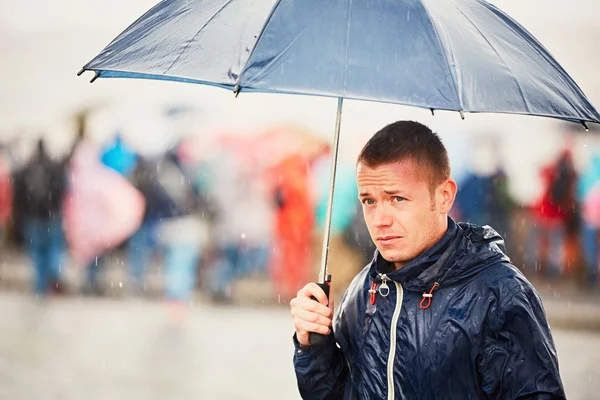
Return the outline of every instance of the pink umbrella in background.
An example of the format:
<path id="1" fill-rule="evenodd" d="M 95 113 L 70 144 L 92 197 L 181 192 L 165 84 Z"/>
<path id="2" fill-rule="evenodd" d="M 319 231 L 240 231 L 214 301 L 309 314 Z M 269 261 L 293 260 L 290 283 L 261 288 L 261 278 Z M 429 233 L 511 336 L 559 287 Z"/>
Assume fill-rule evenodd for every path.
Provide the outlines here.
<path id="1" fill-rule="evenodd" d="M 72 162 L 69 182 L 70 187 L 65 200 L 65 234 L 73 257 L 79 265 L 87 265 L 95 258 L 107 250 L 113 249 L 119 246 L 137 230 L 141 224 L 145 208 L 145 200 L 141 193 L 123 177 L 116 172 L 106 167 L 100 162 L 97 149 L 89 144 L 81 143 L 75 153 Z"/>
<path id="2" fill-rule="evenodd" d="M 249 161 L 254 164 L 255 163 L 265 168 L 273 167 L 292 156 L 298 155 L 307 160 L 313 161 L 321 156 L 328 154 L 330 149 L 329 143 L 317 137 L 308 131 L 294 126 L 281 126 L 270 129 L 254 138 L 245 150 L 249 156 Z"/>
<path id="3" fill-rule="evenodd" d="M 2 154 L 0 154 L 0 231 L 10 218 L 12 213 L 12 188 L 10 174 L 10 169 L 8 163 Z M 0 240 L 1 238 L 1 231 L 0 233 Z"/>
<path id="4" fill-rule="evenodd" d="M 328 154 L 330 147 L 329 143 L 317 137 L 306 130 L 292 126 L 279 126 L 257 134 L 244 134 L 226 133 L 218 135 L 204 135 L 192 137 L 185 139 L 180 147 L 180 156 L 185 160 L 191 162 L 197 162 L 209 157 L 218 151 L 228 152 L 236 157 L 241 165 L 254 169 L 268 169 L 277 165 L 284 160 L 294 155 L 300 155 L 311 161 L 322 155 Z"/>

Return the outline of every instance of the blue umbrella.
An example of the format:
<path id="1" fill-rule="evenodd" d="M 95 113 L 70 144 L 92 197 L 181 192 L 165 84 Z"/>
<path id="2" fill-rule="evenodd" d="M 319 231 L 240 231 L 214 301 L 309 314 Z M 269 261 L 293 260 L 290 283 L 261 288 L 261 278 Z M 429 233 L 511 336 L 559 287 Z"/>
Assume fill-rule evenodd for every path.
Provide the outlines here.
<path id="1" fill-rule="evenodd" d="M 229 89 L 236 93 L 252 91 L 320 95 L 339 98 L 333 146 L 331 179 L 321 269 L 323 280 L 327 281 L 327 259 L 342 106 L 344 98 L 394 103 L 436 110 L 452 110 L 461 112 L 487 112 L 535 115 L 580 122 L 600 122 L 600 116 L 574 81 L 540 43 L 520 25 L 493 5 L 480 0 L 163 0 L 125 30 L 79 72 L 95 71 L 94 79 L 117 77 L 159 79 L 212 85 Z"/>

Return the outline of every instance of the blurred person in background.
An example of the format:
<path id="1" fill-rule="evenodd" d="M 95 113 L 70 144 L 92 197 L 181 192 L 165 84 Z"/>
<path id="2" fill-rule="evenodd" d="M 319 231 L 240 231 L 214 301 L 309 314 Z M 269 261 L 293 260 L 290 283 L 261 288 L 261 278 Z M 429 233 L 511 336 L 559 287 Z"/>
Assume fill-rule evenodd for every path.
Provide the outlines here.
<path id="1" fill-rule="evenodd" d="M 210 216 L 206 197 L 193 184 L 187 167 L 178 156 L 176 151 L 172 150 L 168 152 L 159 165 L 158 182 L 172 201 L 174 209 L 167 218 L 161 219 L 157 227 L 157 242 L 164 247 L 165 293 L 176 320 L 181 320 L 185 311 L 185 305 L 191 301 L 196 284 L 198 263 L 208 241 Z"/>
<path id="2" fill-rule="evenodd" d="M 291 299 L 309 278 L 313 270 L 312 247 L 315 222 L 314 205 L 310 189 L 310 173 L 311 161 L 299 153 L 285 158 L 273 170 L 273 184 L 276 208 L 275 217 L 275 252 L 271 266 L 272 278 L 277 292 L 285 299 Z"/>
<path id="3" fill-rule="evenodd" d="M 576 195 L 577 175 L 572 158 L 572 152 L 568 149 L 564 149 L 555 162 L 542 168 L 541 173 L 543 188 L 541 195 L 532 208 L 533 225 L 527 235 L 527 244 L 524 256 L 526 269 L 540 270 L 542 249 L 546 249 L 546 275 L 552 278 L 556 278 L 563 274 L 566 260 L 566 237 L 568 225 L 571 221 L 577 200 Z"/>
<path id="4" fill-rule="evenodd" d="M 600 227 L 600 153 L 594 153 L 591 158 L 587 167 L 582 173 L 578 182 L 578 196 L 582 206 L 580 241 L 583 252 L 585 271 L 585 282 L 590 287 L 594 288 L 598 286 L 598 246 Z"/>
<path id="5" fill-rule="evenodd" d="M 356 251 L 360 255 L 359 258 L 362 265 L 367 264 L 372 258 L 376 247 L 375 246 L 371 238 L 362 213 L 362 205 L 359 203 L 357 207 L 355 207 L 355 212 L 349 224 L 344 233 L 344 239 L 345 243 Z"/>
<path id="6" fill-rule="evenodd" d="M 135 188 L 140 191 L 146 202 L 142 223 L 135 233 L 129 238 L 127 246 L 130 277 L 131 293 L 139 295 L 145 291 L 145 272 L 155 252 L 156 236 L 160 222 L 164 219 L 173 217 L 177 215 L 177 204 L 162 185 L 159 172 L 161 168 L 161 160 L 140 156 L 132 173 L 130 179 Z"/>
<path id="7" fill-rule="evenodd" d="M 484 136 L 483 138 L 476 139 L 471 159 L 471 167 L 467 172 L 460 184 L 453 210 L 454 216 L 459 220 L 482 226 L 491 225 L 508 243 L 510 235 L 510 223 L 514 207 L 514 203 L 509 193 L 507 177 L 497 156 L 498 146 L 497 139 Z"/>
<path id="8" fill-rule="evenodd" d="M 234 153 L 226 150 L 220 153 L 217 163 L 210 163 L 212 175 L 212 183 L 210 191 L 217 204 L 217 216 L 215 220 L 214 232 L 215 256 L 211 266 L 210 280 L 210 289 L 212 300 L 216 302 L 231 302 L 233 293 L 233 284 L 241 278 L 253 275 L 267 273 L 272 254 L 271 250 L 274 239 L 274 205 L 265 172 L 256 165 L 247 165 Z"/>
<path id="9" fill-rule="evenodd" d="M 34 266 L 35 272 L 34 289 L 36 294 L 44 296 L 50 291 L 59 292 L 63 290 L 61 276 L 66 247 L 62 229 L 62 204 L 66 189 L 66 180 L 64 164 L 53 160 L 47 152 L 45 143 L 43 139 L 39 139 L 36 150 L 29 161 L 16 175 L 14 181 L 14 207 L 19 209 L 15 212 L 22 216 L 24 225 L 23 229 L 26 248 Z"/>

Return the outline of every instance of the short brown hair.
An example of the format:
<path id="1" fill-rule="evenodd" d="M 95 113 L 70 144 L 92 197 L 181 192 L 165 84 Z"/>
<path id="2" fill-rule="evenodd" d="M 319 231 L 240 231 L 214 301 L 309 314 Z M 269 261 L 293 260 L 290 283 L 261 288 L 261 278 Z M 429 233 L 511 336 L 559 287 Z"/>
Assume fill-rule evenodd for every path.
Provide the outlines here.
<path id="1" fill-rule="evenodd" d="M 450 167 L 448 153 L 439 136 L 428 127 L 415 121 L 398 121 L 386 126 L 375 134 L 365 145 L 358 156 L 357 163 L 362 163 L 372 168 L 382 165 L 412 159 L 418 164 L 427 167 L 427 176 L 432 192 L 440 184 L 450 177 Z"/>

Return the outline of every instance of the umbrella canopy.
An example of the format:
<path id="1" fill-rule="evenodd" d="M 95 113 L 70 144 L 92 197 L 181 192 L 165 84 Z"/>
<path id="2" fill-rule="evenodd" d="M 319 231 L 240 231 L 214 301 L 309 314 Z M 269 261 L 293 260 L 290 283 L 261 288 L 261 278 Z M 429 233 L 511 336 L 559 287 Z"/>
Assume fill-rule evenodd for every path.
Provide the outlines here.
<path id="1" fill-rule="evenodd" d="M 240 0 L 164 0 L 137 20 L 82 69 L 96 71 L 96 77 L 121 77 L 163 79 L 214 85 L 238 91 L 256 91 L 307 94 L 395 103 L 426 108 L 470 112 L 495 112 L 545 116 L 583 122 L 600 122 L 600 116 L 577 85 L 542 45 L 520 25 L 494 6 L 482 0 L 408 0 L 388 1 Z"/>

